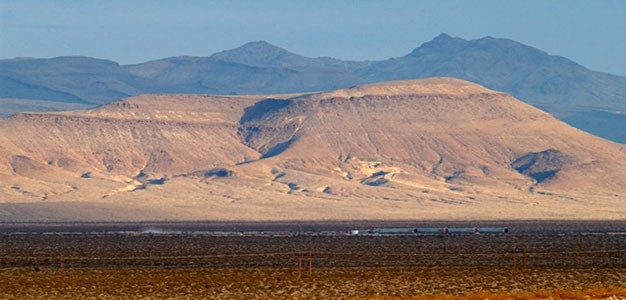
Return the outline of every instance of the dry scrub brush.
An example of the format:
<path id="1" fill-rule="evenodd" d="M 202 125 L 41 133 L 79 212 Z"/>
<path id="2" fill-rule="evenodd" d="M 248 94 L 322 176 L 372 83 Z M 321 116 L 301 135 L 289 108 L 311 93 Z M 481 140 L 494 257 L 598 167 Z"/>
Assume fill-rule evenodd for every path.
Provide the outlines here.
<path id="1" fill-rule="evenodd" d="M 400 299 L 405 300 L 483 300 L 487 299 L 492 300 L 519 300 L 542 299 L 579 299 L 583 300 L 594 299 L 626 299 L 626 288 L 620 287 L 599 287 L 590 289 L 580 290 L 564 289 L 551 291 L 543 290 L 519 292 L 515 293 L 507 292 L 494 293 L 485 291 L 482 291 L 461 296 L 441 295 L 437 295 L 414 297 L 378 297 L 366 298 L 369 300 L 396 300 Z M 357 298 L 348 298 L 351 299 L 359 299 Z"/>

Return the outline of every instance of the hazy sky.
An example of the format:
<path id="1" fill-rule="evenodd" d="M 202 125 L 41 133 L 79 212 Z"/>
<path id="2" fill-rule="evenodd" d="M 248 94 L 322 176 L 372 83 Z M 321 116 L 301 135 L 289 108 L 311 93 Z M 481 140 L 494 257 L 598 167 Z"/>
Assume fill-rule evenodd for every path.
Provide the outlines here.
<path id="1" fill-rule="evenodd" d="M 259 1 L 165 1 L 155 0 L 57 1 L 0 0 L 0 58 L 10 58 L 18 56 L 47 57 L 66 55 L 83 55 L 114 60 L 124 64 L 178 55 L 207 56 L 218 51 L 237 47 L 248 41 L 264 40 L 293 52 L 308 56 L 328 56 L 353 60 L 380 59 L 401 56 L 443 32 L 468 39 L 490 36 L 510 38 L 557 55 L 565 56 L 591 69 L 626 76 L 626 1 L 616 0 L 506 1 L 502 0 L 486 1 L 319 1 Z"/>

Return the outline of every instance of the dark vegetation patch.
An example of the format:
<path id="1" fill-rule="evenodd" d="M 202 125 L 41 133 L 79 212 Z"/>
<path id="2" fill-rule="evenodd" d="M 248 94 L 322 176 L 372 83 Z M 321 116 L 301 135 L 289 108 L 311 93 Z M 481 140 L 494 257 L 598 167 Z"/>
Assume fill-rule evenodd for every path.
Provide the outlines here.
<path id="1" fill-rule="evenodd" d="M 292 102 L 288 100 L 266 99 L 258 102 L 251 106 L 244 109 L 244 113 L 239 122 L 241 124 L 242 124 L 255 119 L 259 119 L 263 117 L 271 112 L 281 109 L 285 107 Z"/>
<path id="2" fill-rule="evenodd" d="M 389 182 L 390 181 L 386 179 L 381 177 L 382 178 L 378 178 L 372 181 L 367 181 L 363 183 L 370 186 L 379 186 Z"/>
<path id="3" fill-rule="evenodd" d="M 269 149 L 267 151 L 261 158 L 267 158 L 275 156 L 281 153 L 287 149 L 288 149 L 291 144 L 297 140 L 296 138 L 292 138 L 284 142 L 280 143 Z"/>
<path id="4" fill-rule="evenodd" d="M 165 183 L 166 179 L 164 176 L 163 178 L 157 179 L 152 179 L 147 181 L 148 184 L 152 184 L 161 185 Z"/>
<path id="5" fill-rule="evenodd" d="M 283 172 L 279 173 L 272 179 L 275 181 L 285 176 L 287 174 Z"/>
<path id="6" fill-rule="evenodd" d="M 329 186 L 325 187 L 322 191 L 324 193 L 330 194 L 334 194 L 334 193 L 333 189 Z"/>
<path id="7" fill-rule="evenodd" d="M 233 172 L 230 170 L 229 170 L 222 168 L 214 168 L 216 169 L 212 169 L 205 172 L 204 176 L 207 177 L 213 177 L 211 176 L 220 177 L 225 177 L 232 176 Z"/>
<path id="8" fill-rule="evenodd" d="M 539 152 L 530 152 L 518 158 L 511 163 L 511 167 L 520 173 L 532 178 L 538 183 L 541 183 L 554 177 L 570 160 L 568 156 L 560 151 L 555 149 L 550 149 Z"/>
<path id="9" fill-rule="evenodd" d="M 445 176 L 444 178 L 447 183 L 448 183 L 452 181 L 462 175 L 465 174 L 466 171 L 464 170 L 458 170 L 453 173 L 453 174 L 449 176 Z"/>
<path id="10" fill-rule="evenodd" d="M 146 185 L 140 185 L 136 186 L 134 190 L 131 190 L 131 192 L 137 191 L 140 190 L 144 190 L 146 189 Z"/>
<path id="11" fill-rule="evenodd" d="M 181 176 L 184 177 L 197 177 L 204 178 L 219 177 L 217 178 L 233 176 L 233 171 L 223 168 L 214 168 L 212 169 L 195 171 L 187 174 L 174 176 L 175 177 Z"/>
<path id="12" fill-rule="evenodd" d="M 380 171 L 373 174 L 369 177 L 362 180 L 361 179 L 361 183 L 366 185 L 373 186 L 379 186 L 387 183 L 390 181 L 387 179 L 383 177 L 391 172 Z"/>

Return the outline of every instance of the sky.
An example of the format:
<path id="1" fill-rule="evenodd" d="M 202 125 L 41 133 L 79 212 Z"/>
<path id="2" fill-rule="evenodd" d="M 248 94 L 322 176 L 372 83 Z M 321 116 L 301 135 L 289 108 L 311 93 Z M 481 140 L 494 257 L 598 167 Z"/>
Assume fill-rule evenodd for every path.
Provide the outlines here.
<path id="1" fill-rule="evenodd" d="M 104 1 L 90 0 L 73 1 L 57 0 L 0 0 L 0 58 L 81 55 L 113 60 L 123 64 L 137 63 L 160 58 L 185 55 L 206 56 L 219 51 L 238 47 L 247 42 L 263 40 L 298 54 L 314 57 L 325 56 L 351 60 L 377 60 L 402 56 L 441 33 L 471 39 L 489 36 L 512 39 L 556 55 L 564 56 L 594 70 L 626 76 L 626 0 L 549 0 L 405 1 L 397 0 L 375 1 L 330 1 L 322 0 L 310 1 L 288 0 L 263 1 L 257 0 L 223 1 L 108 0 Z"/>

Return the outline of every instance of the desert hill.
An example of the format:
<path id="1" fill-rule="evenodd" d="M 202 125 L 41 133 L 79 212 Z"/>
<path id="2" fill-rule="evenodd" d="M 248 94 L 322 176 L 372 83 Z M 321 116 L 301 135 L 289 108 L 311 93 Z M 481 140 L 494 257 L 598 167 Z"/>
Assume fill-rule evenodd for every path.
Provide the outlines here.
<path id="1" fill-rule="evenodd" d="M 461 80 L 446 77 L 373 84 L 320 93 L 253 96 L 145 95 L 122 100 L 91 110 L 49 113 L 23 113 L 0 121 L 0 220 L 132 220 L 165 219 L 275 220 L 300 219 L 503 219 L 550 219 L 621 218 L 626 211 L 626 148 L 571 127 L 548 114 L 505 94 Z"/>
<path id="2" fill-rule="evenodd" d="M 626 127 L 626 77 L 592 71 L 566 58 L 554 55 L 509 39 L 487 37 L 471 40 L 441 34 L 403 56 L 380 61 L 345 61 L 327 57 L 312 58 L 296 54 L 263 41 L 251 42 L 234 49 L 223 51 L 204 57 L 183 56 L 166 58 L 132 65 L 121 65 L 113 61 L 84 57 L 59 57 L 47 59 L 27 58 L 0 60 L 0 117 L 23 111 L 33 111 L 29 102 L 45 100 L 54 103 L 59 103 L 58 107 L 47 105 L 51 111 L 67 109 L 67 103 L 94 106 L 145 93 L 228 94 L 265 94 L 328 91 L 360 84 L 396 80 L 406 80 L 442 76 L 464 79 L 492 89 L 505 92 L 550 113 L 576 127 L 614 141 L 626 143 L 621 128 Z M 25 99 L 22 105 L 6 105 L 2 99 Z M 604 125 L 597 126 L 598 121 Z"/>

